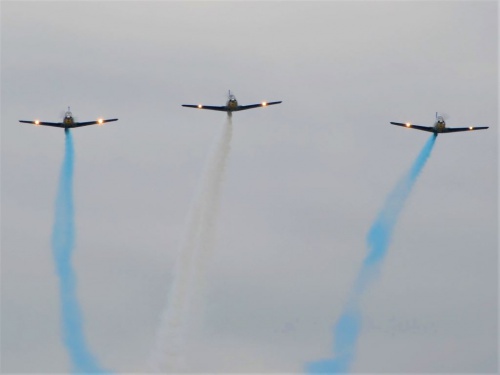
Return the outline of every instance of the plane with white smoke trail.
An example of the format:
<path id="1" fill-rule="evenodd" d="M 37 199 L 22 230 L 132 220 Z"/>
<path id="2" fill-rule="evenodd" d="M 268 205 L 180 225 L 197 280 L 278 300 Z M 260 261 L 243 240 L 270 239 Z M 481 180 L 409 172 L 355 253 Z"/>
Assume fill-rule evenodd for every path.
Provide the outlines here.
<path id="1" fill-rule="evenodd" d="M 231 116 L 233 112 L 257 108 L 261 108 L 282 103 L 282 101 L 276 101 L 270 102 L 264 101 L 260 103 L 247 105 L 240 105 L 237 100 L 234 94 L 233 95 L 229 89 L 227 98 L 226 105 L 222 106 L 218 106 L 198 104 L 197 105 L 189 104 L 183 104 L 182 106 L 184 107 L 200 109 L 219 111 L 227 112 L 228 116 Z"/>
<path id="2" fill-rule="evenodd" d="M 180 246 L 174 272 L 173 281 L 167 298 L 167 302 L 157 335 L 157 342 L 150 359 L 150 366 L 153 371 L 180 371 L 185 365 L 185 337 L 187 332 L 186 324 L 190 314 L 191 303 L 194 295 L 198 291 L 197 282 L 204 270 L 207 256 L 213 251 L 215 242 L 216 224 L 219 208 L 220 194 L 230 148 L 232 133 L 232 119 L 228 116 L 220 134 L 217 138 L 206 165 L 205 170 L 191 206 L 184 236 Z"/>
<path id="3" fill-rule="evenodd" d="M 360 301 L 365 291 L 371 284 L 379 272 L 391 241 L 394 229 L 400 214 L 411 192 L 433 149 L 437 135 L 433 134 L 423 147 L 409 171 L 398 183 L 389 195 L 369 231 L 367 237 L 368 253 L 362 265 L 340 317 L 334 328 L 333 336 L 334 358 L 307 363 L 306 368 L 307 373 L 348 373 L 356 357 L 356 346 L 361 330 L 362 316 L 360 308 Z"/>
<path id="4" fill-rule="evenodd" d="M 55 217 L 52 236 L 52 247 L 57 275 L 59 279 L 61 308 L 61 324 L 63 341 L 70 358 L 73 372 L 78 373 L 102 373 L 107 371 L 103 370 L 89 349 L 84 335 L 82 311 L 78 300 L 76 291 L 77 285 L 75 273 L 71 262 L 75 247 L 75 216 L 73 198 L 74 147 L 72 137 L 69 129 L 65 129 L 65 155 L 60 174 L 60 178 L 55 207 Z"/>

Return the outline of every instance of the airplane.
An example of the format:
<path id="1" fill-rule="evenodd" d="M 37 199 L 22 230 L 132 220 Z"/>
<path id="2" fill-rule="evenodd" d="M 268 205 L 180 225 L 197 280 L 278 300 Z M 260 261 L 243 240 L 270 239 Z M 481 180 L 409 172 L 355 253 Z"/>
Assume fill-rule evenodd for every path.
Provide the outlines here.
<path id="1" fill-rule="evenodd" d="M 62 122 L 55 123 L 53 122 L 44 122 L 37 120 L 33 121 L 19 120 L 19 122 L 24 123 L 33 124 L 37 126 L 43 125 L 48 126 L 57 127 L 66 129 L 79 127 L 91 125 L 103 125 L 104 123 L 116 121 L 119 119 L 104 119 L 100 118 L 95 121 L 83 122 L 75 122 L 69 106 L 68 109 L 65 113 L 64 117 Z"/>
<path id="2" fill-rule="evenodd" d="M 474 127 L 474 126 L 459 128 L 447 128 L 443 117 L 436 112 L 436 121 L 432 127 L 416 125 L 410 123 L 406 123 L 390 122 L 391 124 L 408 128 L 411 128 L 424 131 L 431 132 L 435 134 L 444 133 L 458 132 L 467 131 L 487 129 L 490 127 Z"/>
<path id="3" fill-rule="evenodd" d="M 270 105 L 280 104 L 283 101 L 268 102 L 264 101 L 258 104 L 244 105 L 239 105 L 237 100 L 235 96 L 234 96 L 229 89 L 228 95 L 228 99 L 225 106 L 209 106 L 200 104 L 196 105 L 183 104 L 182 106 L 192 108 L 212 110 L 219 111 L 223 111 L 227 112 L 230 117 L 232 112 L 244 110 L 261 107 L 266 107 Z"/>

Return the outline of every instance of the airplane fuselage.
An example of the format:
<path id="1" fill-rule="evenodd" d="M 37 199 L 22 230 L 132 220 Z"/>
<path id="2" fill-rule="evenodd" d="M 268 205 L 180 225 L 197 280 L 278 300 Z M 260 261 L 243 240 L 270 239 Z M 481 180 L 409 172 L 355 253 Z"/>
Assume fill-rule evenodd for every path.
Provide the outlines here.
<path id="1" fill-rule="evenodd" d="M 71 117 L 65 117 L 63 120 L 64 125 L 70 126 L 74 125 L 74 119 Z"/>
<path id="2" fill-rule="evenodd" d="M 228 108 L 228 112 L 229 111 L 236 109 L 238 107 L 238 103 L 236 99 L 234 98 L 232 98 L 227 101 L 226 106 Z"/>
<path id="3" fill-rule="evenodd" d="M 442 133 L 444 130 L 446 126 L 445 121 L 441 119 L 440 119 L 436 121 L 434 125 L 434 131 L 437 133 Z"/>
<path id="4" fill-rule="evenodd" d="M 232 111 L 237 109 L 238 107 L 238 103 L 234 95 L 230 94 L 229 93 L 229 98 L 227 102 L 226 103 L 227 112 L 228 116 L 230 116 L 232 115 Z"/>
<path id="5" fill-rule="evenodd" d="M 73 127 L 73 126 L 75 123 L 74 119 L 71 112 L 70 111 L 68 107 L 68 111 L 65 114 L 63 119 L 63 123 L 65 127 Z"/>

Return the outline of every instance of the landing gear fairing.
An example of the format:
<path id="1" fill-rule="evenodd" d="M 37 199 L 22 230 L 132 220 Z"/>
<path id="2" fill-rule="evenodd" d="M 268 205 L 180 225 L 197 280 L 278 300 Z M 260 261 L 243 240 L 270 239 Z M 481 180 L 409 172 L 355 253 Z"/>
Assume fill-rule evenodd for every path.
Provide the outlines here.
<path id="1" fill-rule="evenodd" d="M 37 120 L 33 121 L 19 120 L 19 122 L 24 123 L 33 124 L 37 126 L 41 125 L 48 126 L 57 127 L 67 129 L 74 128 L 91 125 L 103 125 L 104 123 L 116 121 L 119 119 L 104 119 L 100 118 L 94 121 L 82 122 L 76 122 L 71 112 L 69 106 L 67 111 L 66 111 L 62 122 L 55 123 L 53 122 L 45 122 Z"/>

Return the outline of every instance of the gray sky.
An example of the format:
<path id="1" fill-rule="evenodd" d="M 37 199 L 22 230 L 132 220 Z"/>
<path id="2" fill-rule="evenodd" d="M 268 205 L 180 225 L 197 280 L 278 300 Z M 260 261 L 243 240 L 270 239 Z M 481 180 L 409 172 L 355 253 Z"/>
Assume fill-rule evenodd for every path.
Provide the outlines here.
<path id="1" fill-rule="evenodd" d="M 58 289 L 50 245 L 54 205 L 65 134 L 59 129 L 18 124 L 18 119 L 56 121 L 69 104 L 78 120 L 119 117 L 119 121 L 103 127 L 90 127 L 74 130 L 77 246 L 74 262 L 90 348 L 103 365 L 118 372 L 144 372 L 171 282 L 175 259 L 188 212 L 210 148 L 224 121 L 224 113 L 181 108 L 182 103 L 222 105 L 229 88 L 243 104 L 282 99 L 282 105 L 234 114 L 232 143 L 221 200 L 216 247 L 198 297 L 189 340 L 190 371 L 302 372 L 305 362 L 331 356 L 332 329 L 366 251 L 365 236 L 386 196 L 407 170 L 430 134 L 393 127 L 388 121 L 407 121 L 431 126 L 435 110 L 449 114 L 448 126 L 490 125 L 488 131 L 442 135 L 403 212 L 379 280 L 363 300 L 364 325 L 354 372 L 493 372 L 497 371 L 498 85 L 498 2 L 449 2 L 1 2 L 1 362 L 2 372 L 66 372 L 70 366 L 60 338 Z"/>

